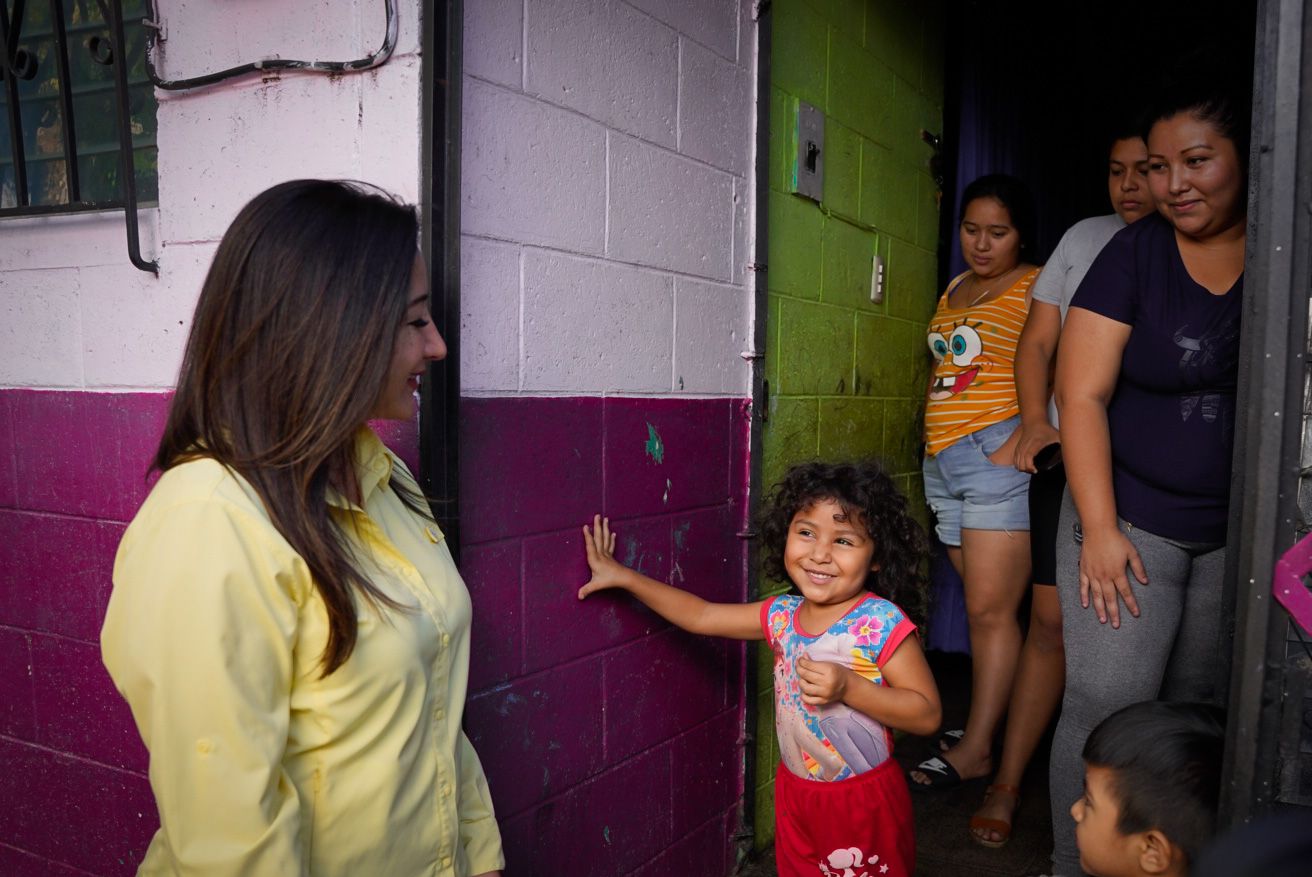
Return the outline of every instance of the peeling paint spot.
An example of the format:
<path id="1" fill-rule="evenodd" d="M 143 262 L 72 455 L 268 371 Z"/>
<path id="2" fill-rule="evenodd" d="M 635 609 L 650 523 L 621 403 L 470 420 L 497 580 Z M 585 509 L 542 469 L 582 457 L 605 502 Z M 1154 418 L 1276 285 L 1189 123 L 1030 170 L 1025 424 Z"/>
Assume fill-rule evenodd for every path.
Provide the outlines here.
<path id="1" fill-rule="evenodd" d="M 680 565 L 676 561 L 673 566 L 670 577 L 671 583 L 684 581 L 685 577 Z"/>
<path id="2" fill-rule="evenodd" d="M 664 493 L 662 498 L 663 504 L 668 504 L 669 496 L 672 484 L 670 479 L 666 479 L 666 484 Z"/>
<path id="3" fill-rule="evenodd" d="M 524 698 L 511 692 L 497 707 L 498 714 L 503 717 L 508 717 L 513 706 L 524 702 Z"/>
<path id="4" fill-rule="evenodd" d="M 624 538 L 624 545 L 625 555 L 623 564 L 631 569 L 635 569 L 638 559 L 638 545 L 636 539 L 630 536 Z"/>
<path id="5" fill-rule="evenodd" d="M 684 521 L 675 527 L 673 537 L 676 550 L 682 550 L 685 546 L 685 539 L 691 527 L 691 521 Z"/>
<path id="6" fill-rule="evenodd" d="M 609 826 L 603 826 L 603 834 L 606 845 L 611 845 L 610 833 Z"/>
<path id="7" fill-rule="evenodd" d="M 648 436 L 645 446 L 645 452 L 655 463 L 659 464 L 663 463 L 665 447 L 655 427 L 651 424 L 647 423 Z"/>

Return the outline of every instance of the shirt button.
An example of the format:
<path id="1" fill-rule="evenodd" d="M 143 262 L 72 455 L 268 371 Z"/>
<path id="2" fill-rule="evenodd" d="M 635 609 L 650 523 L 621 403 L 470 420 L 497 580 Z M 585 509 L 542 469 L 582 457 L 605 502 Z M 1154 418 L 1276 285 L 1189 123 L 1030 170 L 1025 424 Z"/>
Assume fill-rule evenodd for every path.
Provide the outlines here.
<path id="1" fill-rule="evenodd" d="M 441 707 L 433 709 L 433 718 L 440 721 L 444 716 L 444 711 Z"/>
<path id="2" fill-rule="evenodd" d="M 450 634 L 443 634 L 442 641 L 444 645 L 449 645 L 450 639 Z"/>
<path id="3" fill-rule="evenodd" d="M 442 861 L 442 866 L 445 868 L 450 867 L 451 863 L 451 859 L 448 857 L 444 857 Z"/>

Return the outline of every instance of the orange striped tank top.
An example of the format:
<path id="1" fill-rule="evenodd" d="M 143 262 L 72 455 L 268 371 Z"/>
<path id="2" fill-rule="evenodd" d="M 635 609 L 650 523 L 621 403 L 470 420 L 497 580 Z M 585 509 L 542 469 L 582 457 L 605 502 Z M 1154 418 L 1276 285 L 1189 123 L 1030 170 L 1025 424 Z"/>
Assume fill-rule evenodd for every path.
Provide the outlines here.
<path id="1" fill-rule="evenodd" d="M 972 307 L 954 308 L 949 305 L 949 294 L 966 275 L 961 275 L 952 282 L 940 300 L 935 314 L 929 325 L 927 341 L 935 362 L 925 415 L 926 452 L 933 456 L 965 436 L 1020 414 L 1014 376 L 1014 362 L 1019 337 L 1027 315 L 1027 294 L 1040 269 L 1035 268 L 1025 274 L 998 298 Z"/>

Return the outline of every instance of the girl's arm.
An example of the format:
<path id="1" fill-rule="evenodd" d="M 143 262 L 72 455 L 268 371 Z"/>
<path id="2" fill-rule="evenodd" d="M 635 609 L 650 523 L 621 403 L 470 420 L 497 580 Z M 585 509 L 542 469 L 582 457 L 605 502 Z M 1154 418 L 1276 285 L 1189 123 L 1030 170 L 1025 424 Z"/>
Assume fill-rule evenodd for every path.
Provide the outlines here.
<path id="1" fill-rule="evenodd" d="M 1019 471 L 1035 473 L 1034 455 L 1045 446 L 1059 441 L 1059 433 L 1049 422 L 1047 409 L 1051 369 L 1061 330 L 1060 307 L 1036 299 L 1032 304 L 1018 343 L 1015 362 L 1015 377 L 1021 416 L 1021 433 L 1014 455 L 1014 465 Z"/>
<path id="2" fill-rule="evenodd" d="M 937 687 L 917 637 L 913 634 L 906 637 L 880 669 L 886 684 L 880 685 L 839 664 L 812 660 L 804 656 L 798 659 L 797 666 L 803 703 L 821 705 L 839 701 L 886 726 L 923 736 L 936 732 L 941 722 L 941 705 Z"/>
<path id="3" fill-rule="evenodd" d="M 1083 537 L 1080 554 L 1080 603 L 1087 609 L 1091 599 L 1100 621 L 1119 627 L 1118 593 L 1133 616 L 1140 614 L 1126 571 L 1127 564 L 1141 584 L 1149 583 L 1138 553 L 1119 527 L 1112 482 L 1111 448 L 1106 410 L 1119 376 L 1122 357 L 1132 326 L 1079 307 L 1070 308 L 1058 355 L 1056 397 L 1064 433 L 1063 453 L 1070 489 L 1078 511 Z"/>
<path id="4" fill-rule="evenodd" d="M 745 604 L 712 603 L 687 592 L 650 578 L 617 562 L 613 555 L 617 536 L 609 529 L 609 519 L 596 515 L 592 528 L 583 525 L 584 544 L 593 578 L 577 592 L 580 600 L 597 591 L 614 588 L 626 590 L 666 620 L 692 633 L 744 640 L 761 640 L 765 638 L 760 619 L 762 601 Z"/>

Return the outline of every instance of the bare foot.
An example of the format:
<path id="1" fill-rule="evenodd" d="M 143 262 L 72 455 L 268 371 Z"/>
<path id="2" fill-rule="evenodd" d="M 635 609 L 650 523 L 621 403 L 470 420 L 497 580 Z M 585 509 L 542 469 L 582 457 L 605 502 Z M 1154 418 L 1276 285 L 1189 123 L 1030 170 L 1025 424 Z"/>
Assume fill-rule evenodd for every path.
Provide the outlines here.
<path id="1" fill-rule="evenodd" d="M 962 781 L 970 780 L 990 774 L 992 770 L 991 760 L 987 752 L 981 756 L 966 752 L 963 746 L 957 746 L 947 751 L 939 754 L 939 758 L 949 763 L 958 773 Z M 933 785 L 930 777 L 920 770 L 912 770 L 909 774 L 913 781 L 921 785 Z"/>
<path id="2" fill-rule="evenodd" d="M 1015 811 L 1019 803 L 1019 798 L 1014 786 L 998 784 L 990 787 L 983 803 L 970 819 L 970 830 L 974 839 L 988 846 L 999 846 L 1009 839 Z"/>

